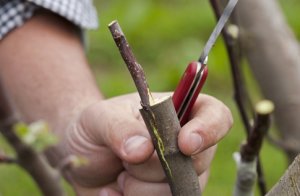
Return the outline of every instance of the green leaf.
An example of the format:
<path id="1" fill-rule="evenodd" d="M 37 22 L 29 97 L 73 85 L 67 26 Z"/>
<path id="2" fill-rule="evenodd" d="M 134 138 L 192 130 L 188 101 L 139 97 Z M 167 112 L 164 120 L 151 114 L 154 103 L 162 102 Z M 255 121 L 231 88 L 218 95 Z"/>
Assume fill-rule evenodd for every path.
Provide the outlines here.
<path id="1" fill-rule="evenodd" d="M 44 121 L 38 121 L 28 125 L 24 123 L 17 123 L 14 127 L 14 129 L 18 136 L 27 144 L 31 146 L 36 150 L 39 152 L 45 150 L 45 149 L 58 143 L 58 138 L 52 133 L 50 131 L 48 124 Z"/>
<path id="2" fill-rule="evenodd" d="M 24 122 L 20 122 L 14 125 L 14 129 L 17 135 L 22 139 L 23 139 L 28 132 L 28 128 L 27 124 L 23 123 Z"/>

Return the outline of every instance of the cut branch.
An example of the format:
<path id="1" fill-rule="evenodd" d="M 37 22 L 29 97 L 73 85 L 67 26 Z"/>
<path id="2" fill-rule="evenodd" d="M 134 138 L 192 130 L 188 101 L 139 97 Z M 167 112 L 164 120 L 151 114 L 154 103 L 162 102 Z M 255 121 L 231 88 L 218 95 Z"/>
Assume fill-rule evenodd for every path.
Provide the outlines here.
<path id="1" fill-rule="evenodd" d="M 115 21 L 108 25 L 118 48 L 131 74 L 141 98 L 142 109 L 140 111 L 150 134 L 156 151 L 165 173 L 173 196 L 197 196 L 201 195 L 201 191 L 197 174 L 193 166 L 191 157 L 188 157 L 181 153 L 178 147 L 177 138 L 180 127 L 179 121 L 171 98 L 160 100 L 155 103 L 150 93 L 142 67 L 137 62 L 130 48 L 120 27 L 116 21 Z"/>
<path id="2" fill-rule="evenodd" d="M 236 154 L 235 157 L 238 166 L 237 179 L 235 187 L 234 196 L 253 196 L 253 189 L 255 182 L 257 174 L 256 168 L 257 164 L 258 157 L 262 144 L 264 138 L 269 128 L 270 122 L 270 116 L 274 109 L 273 103 L 267 100 L 259 102 L 256 106 L 256 117 L 253 129 L 248 136 L 247 141 L 244 145 L 242 145 L 240 154 Z"/>
<path id="3" fill-rule="evenodd" d="M 273 111 L 274 111 L 274 107 L 273 103 L 267 100 L 263 101 L 259 102 L 256 107 L 257 116 L 256 117 L 254 124 L 253 129 L 250 134 L 245 145 L 244 144 L 241 150 L 241 152 L 242 160 L 247 161 L 249 162 L 254 160 L 259 154 L 262 144 L 264 138 L 267 133 L 268 130 L 270 125 L 270 116 Z"/>

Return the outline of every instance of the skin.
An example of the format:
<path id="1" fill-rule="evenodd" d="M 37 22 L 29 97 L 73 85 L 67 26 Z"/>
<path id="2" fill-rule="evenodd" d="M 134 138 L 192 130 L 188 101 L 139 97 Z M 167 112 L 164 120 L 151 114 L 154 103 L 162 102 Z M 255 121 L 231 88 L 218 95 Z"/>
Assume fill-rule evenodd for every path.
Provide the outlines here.
<path id="1" fill-rule="evenodd" d="M 74 187 L 78 195 L 110 195 L 114 196 L 125 195 L 171 195 L 169 188 L 150 139 L 148 132 L 139 114 L 140 100 L 137 94 L 130 94 L 108 99 L 104 99 L 97 87 L 88 65 L 78 33 L 74 26 L 61 18 L 50 13 L 44 11 L 37 14 L 24 25 L 8 34 L 0 43 L 0 77 L 2 85 L 14 111 L 24 121 L 31 122 L 41 119 L 46 120 L 61 141 L 57 147 L 48 151 L 47 155 L 53 164 L 59 164 L 62 159 L 72 154 L 83 156 L 89 160 L 88 165 L 68 171 L 65 175 Z M 189 121 L 180 131 L 178 138 L 179 147 L 183 153 L 193 157 L 193 163 L 198 174 L 201 187 L 205 186 L 207 180 L 209 167 L 215 151 L 217 142 L 226 135 L 232 124 L 231 114 L 227 107 L 215 98 L 205 95 L 200 95 L 194 107 Z M 167 94 L 154 94 L 156 98 Z"/>

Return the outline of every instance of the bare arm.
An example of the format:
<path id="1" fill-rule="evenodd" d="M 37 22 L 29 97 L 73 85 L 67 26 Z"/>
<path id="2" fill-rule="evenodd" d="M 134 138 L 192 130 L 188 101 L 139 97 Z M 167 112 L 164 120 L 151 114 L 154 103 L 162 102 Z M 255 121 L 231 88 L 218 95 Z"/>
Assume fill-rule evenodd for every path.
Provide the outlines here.
<path id="1" fill-rule="evenodd" d="M 78 31 L 75 26 L 59 17 L 48 12 L 40 12 L 23 26 L 17 29 L 12 32 L 0 42 L 0 77 L 9 99 L 23 121 L 29 122 L 40 119 L 46 120 L 57 133 L 64 129 L 64 122 L 68 120 L 81 109 L 92 103 L 102 98 L 96 86 L 88 66 L 80 39 Z"/>

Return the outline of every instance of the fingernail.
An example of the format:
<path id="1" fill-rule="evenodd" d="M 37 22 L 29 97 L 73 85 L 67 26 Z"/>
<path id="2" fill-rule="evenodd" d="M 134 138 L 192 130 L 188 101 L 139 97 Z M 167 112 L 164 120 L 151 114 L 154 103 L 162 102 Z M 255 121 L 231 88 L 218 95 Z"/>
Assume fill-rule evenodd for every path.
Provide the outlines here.
<path id="1" fill-rule="evenodd" d="M 99 196 L 109 196 L 108 192 L 104 189 L 100 191 Z"/>
<path id="2" fill-rule="evenodd" d="M 202 141 L 203 143 L 203 138 L 197 133 L 191 133 L 189 141 L 190 148 L 192 153 L 193 154 L 191 155 L 196 154 L 201 151 Z"/>
<path id="3" fill-rule="evenodd" d="M 139 150 L 142 146 L 144 144 L 148 141 L 148 138 L 141 136 L 134 136 L 130 138 L 125 142 L 125 151 L 127 155 L 131 154 Z"/>

